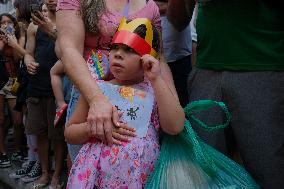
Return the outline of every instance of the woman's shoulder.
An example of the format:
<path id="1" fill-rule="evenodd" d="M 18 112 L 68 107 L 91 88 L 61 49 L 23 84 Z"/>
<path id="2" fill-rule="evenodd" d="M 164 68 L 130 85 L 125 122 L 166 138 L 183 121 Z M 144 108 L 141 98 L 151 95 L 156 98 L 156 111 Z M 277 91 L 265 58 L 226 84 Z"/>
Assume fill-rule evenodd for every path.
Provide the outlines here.
<path id="1" fill-rule="evenodd" d="M 146 3 L 145 7 L 136 13 L 143 12 L 154 12 L 158 7 L 156 3 L 152 0 L 147 0 Z"/>
<path id="2" fill-rule="evenodd" d="M 156 28 L 160 31 L 161 31 L 161 23 L 159 9 L 156 3 L 152 0 L 148 0 L 145 7 L 139 11 L 131 15 L 130 14 L 130 18 L 144 17 L 149 19 Z"/>

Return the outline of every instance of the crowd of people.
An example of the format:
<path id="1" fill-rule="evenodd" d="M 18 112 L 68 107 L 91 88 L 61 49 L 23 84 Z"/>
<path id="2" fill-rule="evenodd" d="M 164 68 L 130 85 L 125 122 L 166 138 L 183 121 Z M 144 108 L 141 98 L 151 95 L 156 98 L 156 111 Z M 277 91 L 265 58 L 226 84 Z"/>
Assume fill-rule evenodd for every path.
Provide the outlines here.
<path id="1" fill-rule="evenodd" d="M 193 121 L 188 118 L 201 144 L 205 143 L 211 146 L 202 145 L 200 151 L 211 160 L 216 175 L 207 172 L 197 155 L 194 159 L 190 158 L 179 164 L 170 162 L 184 178 L 173 179 L 172 184 L 179 181 L 177 188 L 254 188 L 275 189 L 284 184 L 284 130 L 283 126 L 284 102 L 283 92 L 284 80 L 284 22 L 283 1 L 253 0 L 249 2 L 242 0 L 120 0 L 14 0 L 15 15 L 4 13 L 0 15 L 0 66 L 1 70 L 0 111 L 0 169 L 10 167 L 12 161 L 23 161 L 22 168 L 8 175 L 12 179 L 20 179 L 25 183 L 33 182 L 33 188 L 42 188 L 48 185 L 50 189 L 69 188 L 149 188 L 151 180 L 159 170 L 159 163 L 167 135 L 180 136 L 185 133 L 187 120 L 183 108 L 205 99 L 213 103 L 222 102 L 228 107 L 223 108 L 226 114 L 214 107 L 203 112 L 193 109 L 191 113 L 198 112 Z M 9 155 L 5 145 L 5 139 L 9 127 L 13 129 L 14 151 Z M 225 119 L 230 125 L 224 129 L 210 132 L 200 129 L 199 125 L 210 125 L 221 124 Z M 69 172 L 68 180 L 64 183 L 61 177 L 63 171 Z M 169 183 L 173 174 L 159 172 L 166 175 Z M 188 146 L 191 155 L 197 153 Z M 67 163 L 67 170 L 63 169 L 65 159 Z M 167 188 L 161 186 L 157 184 L 156 188 Z"/>

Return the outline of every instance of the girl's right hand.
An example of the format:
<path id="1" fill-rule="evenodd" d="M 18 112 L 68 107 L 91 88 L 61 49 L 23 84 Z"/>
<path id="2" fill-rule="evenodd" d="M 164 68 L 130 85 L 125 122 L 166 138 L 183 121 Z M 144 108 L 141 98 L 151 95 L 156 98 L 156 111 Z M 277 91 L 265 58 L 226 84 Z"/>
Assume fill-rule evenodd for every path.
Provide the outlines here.
<path id="1" fill-rule="evenodd" d="M 90 123 L 89 119 L 88 124 L 90 128 L 90 137 L 94 137 L 111 146 L 113 144 L 122 145 L 123 142 L 128 142 L 130 139 L 130 137 L 134 137 L 136 136 L 134 128 L 128 127 L 127 123 L 124 123 L 120 121 L 118 121 L 122 115 L 122 113 L 118 112 L 117 111 L 116 107 L 112 106 L 112 111 L 116 113 L 113 113 L 112 121 L 110 123 L 110 127 L 112 128 L 107 130 L 108 131 L 112 131 L 108 134 L 110 134 L 111 144 L 110 141 L 106 135 L 107 135 L 106 128 L 104 127 L 99 128 L 98 124 L 94 124 L 95 122 Z M 89 113 L 88 119 L 91 114 Z M 107 126 L 104 123 L 103 126 Z M 100 134 L 100 129 L 102 134 Z M 116 121 L 113 120 L 118 120 Z"/>
<path id="2" fill-rule="evenodd" d="M 145 76 L 152 82 L 158 78 L 161 77 L 161 70 L 160 63 L 157 59 L 152 56 L 148 54 L 146 54 L 141 57 L 141 59 L 142 65 L 144 70 Z"/>
<path id="3" fill-rule="evenodd" d="M 120 122 L 118 126 L 114 126 L 113 129 L 112 135 L 113 139 L 113 143 L 118 145 L 122 145 L 123 142 L 129 142 L 131 137 L 133 137 L 138 136 L 135 133 L 135 129 L 130 127 L 128 127 L 126 123 L 122 123 Z"/>
<path id="4" fill-rule="evenodd" d="M 128 127 L 126 123 L 119 123 L 119 126 L 117 126 L 113 125 L 112 136 L 112 138 L 113 144 L 122 145 L 124 141 L 125 142 L 129 142 L 131 137 L 136 137 L 135 130 L 136 129 Z M 104 143 L 107 143 L 107 141 L 103 138 L 96 134 L 94 135 L 92 131 L 92 126 L 87 122 L 85 122 L 88 135 L 88 138 L 92 138 L 93 137 L 99 140 Z"/>

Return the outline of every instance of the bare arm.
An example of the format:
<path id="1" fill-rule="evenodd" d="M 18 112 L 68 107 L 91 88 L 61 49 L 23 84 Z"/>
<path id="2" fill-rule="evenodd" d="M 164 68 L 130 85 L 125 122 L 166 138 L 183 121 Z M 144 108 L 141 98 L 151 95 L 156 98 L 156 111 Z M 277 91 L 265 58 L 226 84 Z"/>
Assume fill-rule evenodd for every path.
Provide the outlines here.
<path id="1" fill-rule="evenodd" d="M 84 44 L 85 36 L 84 24 L 78 12 L 74 10 L 61 10 L 57 12 L 58 41 L 62 56 L 61 59 L 66 71 L 76 86 L 77 86 L 88 102 L 92 102 L 93 98 L 98 98 L 102 96 L 102 94 L 99 89 L 95 82 L 89 82 L 93 80 L 93 79 L 89 73 L 86 63 L 83 57 Z M 69 21 L 72 20 L 72 22 Z"/>
<path id="2" fill-rule="evenodd" d="M 183 129 L 185 117 L 183 110 L 178 100 L 175 90 L 171 89 L 169 84 L 167 82 L 168 79 L 162 73 L 162 67 L 163 63 L 161 63 L 150 55 L 144 55 L 142 58 L 143 67 L 145 72 L 146 77 L 150 80 L 153 88 L 158 107 L 158 110 L 161 127 L 166 133 L 174 135 L 179 133 Z"/>
<path id="3" fill-rule="evenodd" d="M 16 60 L 19 60 L 23 58 L 26 53 L 26 50 L 24 49 L 25 37 L 22 36 L 18 41 L 15 37 L 16 36 L 8 35 L 7 34 L 8 44 L 8 45 L 12 47 L 14 52 L 14 56 Z"/>
<path id="4" fill-rule="evenodd" d="M 82 95 L 84 96 L 90 107 L 87 119 L 90 124 L 94 127 L 97 134 L 103 138 L 110 144 L 112 144 L 112 123 L 117 124 L 118 120 L 118 115 L 113 106 L 109 102 L 107 98 L 103 95 L 97 84 L 91 76 L 86 65 L 86 63 L 82 55 L 84 48 L 85 33 L 83 21 L 78 11 L 72 10 L 61 10 L 57 12 L 57 18 L 56 16 L 57 24 L 59 46 L 61 51 L 61 58 L 67 73 L 73 82 L 79 89 Z"/>
<path id="5" fill-rule="evenodd" d="M 62 106 L 67 103 L 64 100 L 64 96 L 62 84 L 62 80 L 61 78 L 64 74 L 64 67 L 61 61 L 59 59 L 51 69 L 50 71 L 51 81 L 53 91 L 57 104 L 58 107 L 62 107 Z"/>
<path id="6" fill-rule="evenodd" d="M 160 51 L 158 59 L 160 63 L 159 66 L 161 70 L 161 74 L 171 92 L 178 101 L 179 101 L 178 95 L 176 91 L 176 89 L 174 83 L 173 77 L 170 69 L 167 63 L 166 64 L 166 59 L 164 57 L 163 52 L 163 48 L 162 33 L 160 33 L 160 45 L 161 53 Z"/>
<path id="7" fill-rule="evenodd" d="M 29 62 L 33 62 L 35 61 L 34 56 L 34 54 L 36 42 L 35 36 L 36 28 L 35 28 L 36 26 L 31 23 L 28 27 L 27 32 L 27 39 L 26 50 L 26 54 L 24 58 L 24 61 L 27 66 L 28 66 Z"/>
<path id="8" fill-rule="evenodd" d="M 36 38 L 35 38 L 37 27 L 31 23 L 30 24 L 27 31 L 27 38 L 26 53 L 24 59 L 25 65 L 26 63 L 28 73 L 32 75 L 36 74 L 37 70 L 37 66 L 38 66 L 35 62 L 34 55 L 36 44 Z"/>
<path id="9" fill-rule="evenodd" d="M 166 83 L 166 82 L 162 77 L 152 82 L 152 84 L 157 102 L 158 107 L 158 111 L 161 127 L 166 133 L 170 134 L 175 135 L 182 131 L 184 125 L 185 117 L 183 110 L 178 100 L 173 94 Z"/>
<path id="10" fill-rule="evenodd" d="M 163 56 L 161 59 L 160 57 L 160 63 L 161 73 L 162 77 L 166 84 L 169 89 L 175 98 L 179 101 L 178 95 L 175 87 L 174 82 L 171 71 L 169 67 L 164 58 Z"/>
<path id="11" fill-rule="evenodd" d="M 194 8 L 195 2 L 194 0 L 169 0 L 168 2 L 168 6 L 167 15 L 168 19 L 178 31 L 182 31 L 189 23 L 191 19 L 192 13 Z"/>
<path id="12" fill-rule="evenodd" d="M 70 119 L 66 125 L 67 125 L 64 132 L 65 138 L 67 143 L 72 144 L 83 144 L 87 142 L 91 136 L 91 130 L 90 126 L 86 121 L 88 113 L 89 106 L 86 100 L 81 96 L 80 96 L 76 107 Z"/>
<path id="13" fill-rule="evenodd" d="M 161 127 L 166 133 L 174 135 L 179 133 L 183 129 L 184 125 L 185 116 L 183 110 L 180 104 L 177 92 L 175 87 L 174 82 L 171 71 L 162 53 L 161 52 L 159 62 L 154 63 L 154 59 L 152 66 L 154 71 L 155 69 L 160 70 L 160 74 L 155 74 L 157 78 L 151 83 L 155 93 L 156 101 L 157 99 L 158 110 L 160 121 Z M 161 47 L 162 45 L 162 39 L 161 41 Z M 153 58 L 151 56 L 150 60 Z"/>

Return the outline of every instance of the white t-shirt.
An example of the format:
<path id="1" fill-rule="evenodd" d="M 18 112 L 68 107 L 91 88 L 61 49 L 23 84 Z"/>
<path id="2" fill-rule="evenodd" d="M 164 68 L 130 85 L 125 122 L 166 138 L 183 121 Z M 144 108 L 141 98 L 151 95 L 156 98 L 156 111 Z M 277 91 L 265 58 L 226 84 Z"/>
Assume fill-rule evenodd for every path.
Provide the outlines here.
<path id="1" fill-rule="evenodd" d="M 164 51 L 164 55 L 168 63 L 169 62 L 173 62 L 191 54 L 192 44 L 191 38 L 190 25 L 187 26 L 184 30 L 180 32 L 176 30 L 166 17 L 167 16 L 163 16 L 161 17 L 162 31 L 162 35 Z"/>
<path id="2" fill-rule="evenodd" d="M 196 21 L 198 9 L 198 4 L 196 4 L 193 12 L 191 22 L 190 20 L 191 34 L 192 41 L 193 41 L 197 42 L 197 38 L 196 27 Z"/>

